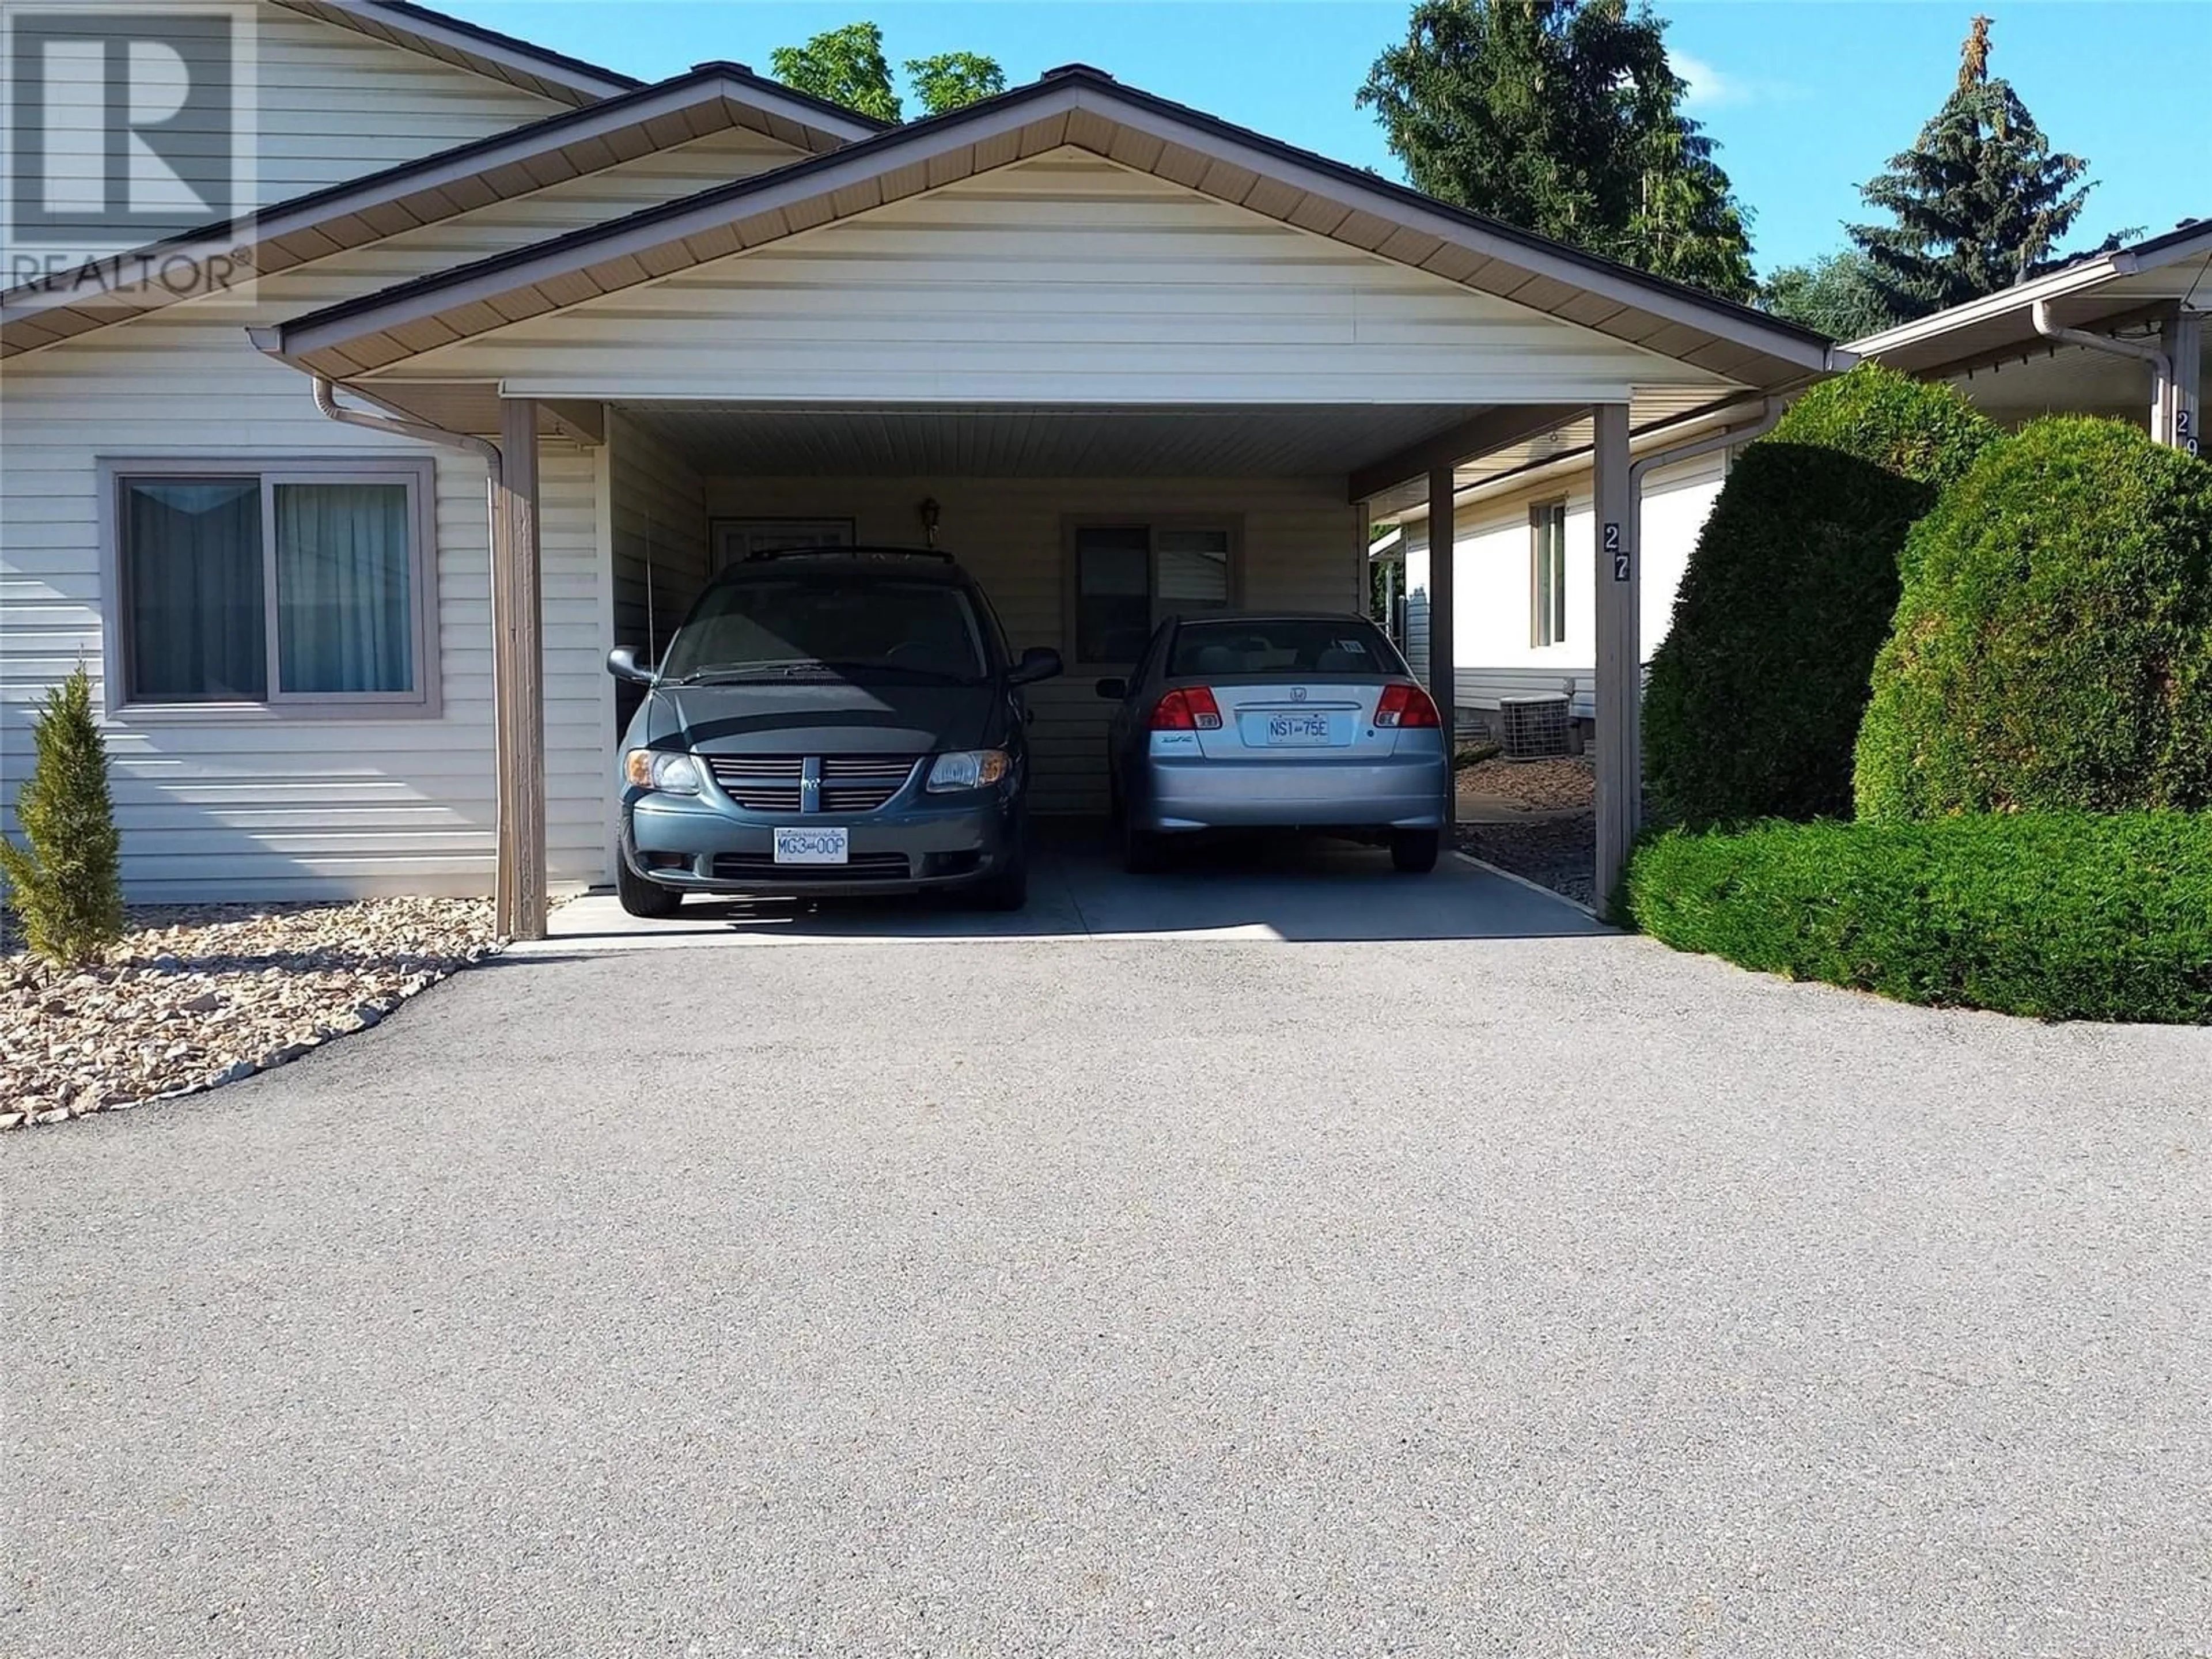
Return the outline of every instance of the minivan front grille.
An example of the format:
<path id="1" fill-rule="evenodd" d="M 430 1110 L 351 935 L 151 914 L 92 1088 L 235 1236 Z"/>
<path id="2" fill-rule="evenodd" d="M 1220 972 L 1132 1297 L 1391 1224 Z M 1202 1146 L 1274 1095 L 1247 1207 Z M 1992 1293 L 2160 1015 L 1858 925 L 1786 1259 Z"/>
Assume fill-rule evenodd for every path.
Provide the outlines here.
<path id="1" fill-rule="evenodd" d="M 811 766 L 817 785 L 812 810 L 825 814 L 861 814 L 880 810 L 906 786 L 923 757 L 909 754 L 805 757 L 782 755 L 704 757 L 714 781 L 739 807 L 748 811 L 796 814 L 809 810 L 804 782 Z"/>
<path id="2" fill-rule="evenodd" d="M 819 811 L 825 813 L 865 813 L 880 809 L 906 786 L 921 757 L 913 755 L 862 755 L 855 756 L 825 756 L 820 758 Z"/>
<path id="3" fill-rule="evenodd" d="M 738 807 L 750 811 L 797 814 L 802 810 L 801 781 L 805 761 L 801 756 L 711 756 L 704 758 L 712 778 Z"/>

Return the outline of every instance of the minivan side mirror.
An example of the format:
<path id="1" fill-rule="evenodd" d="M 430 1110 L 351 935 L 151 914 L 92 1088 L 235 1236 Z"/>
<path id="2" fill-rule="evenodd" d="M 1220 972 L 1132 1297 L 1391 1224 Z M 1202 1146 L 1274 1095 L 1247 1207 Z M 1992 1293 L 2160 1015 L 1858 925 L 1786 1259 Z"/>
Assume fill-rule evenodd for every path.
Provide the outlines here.
<path id="1" fill-rule="evenodd" d="M 617 679 L 632 683 L 651 685 L 656 678 L 653 671 L 639 661 L 636 649 L 629 647 L 618 647 L 610 652 L 606 659 L 606 670 Z"/>
<path id="2" fill-rule="evenodd" d="M 1047 647 L 1030 647 L 1024 652 L 1018 663 L 1008 672 L 1008 684 L 1015 685 L 1026 685 L 1057 676 L 1063 672 L 1062 659 L 1058 651 Z"/>
<path id="3" fill-rule="evenodd" d="M 1127 698 L 1128 688 L 1127 679 L 1120 678 L 1103 678 L 1096 682 L 1095 689 L 1097 696 L 1101 698 L 1117 702 Z"/>

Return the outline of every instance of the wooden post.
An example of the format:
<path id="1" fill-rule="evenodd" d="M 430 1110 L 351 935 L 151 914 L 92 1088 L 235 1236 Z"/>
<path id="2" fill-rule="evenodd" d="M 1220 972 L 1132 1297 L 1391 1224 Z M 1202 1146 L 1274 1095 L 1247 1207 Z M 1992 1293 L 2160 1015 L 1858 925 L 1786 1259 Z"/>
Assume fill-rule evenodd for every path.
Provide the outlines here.
<path id="1" fill-rule="evenodd" d="M 1595 672 L 1596 840 L 1594 902 L 1602 913 L 1622 873 L 1640 822 L 1642 783 L 1640 729 L 1640 559 L 1631 471 L 1629 410 L 1624 404 L 1605 404 L 1594 406 L 1595 526 L 1593 576 L 1595 601 Z"/>
<path id="2" fill-rule="evenodd" d="M 497 926 L 501 933 L 518 939 L 542 939 L 546 934 L 546 825 L 537 411 L 533 400 L 502 399 L 501 445 L 503 464 L 493 561 L 494 678 L 499 783 L 496 895 Z"/>
<path id="3" fill-rule="evenodd" d="M 1455 590 L 1454 561 L 1455 538 L 1455 472 L 1450 465 L 1432 469 L 1428 475 L 1429 625 L 1428 631 L 1430 690 L 1437 709 L 1447 757 L 1455 752 Z M 1455 787 L 1446 792 L 1447 823 L 1455 817 Z"/>

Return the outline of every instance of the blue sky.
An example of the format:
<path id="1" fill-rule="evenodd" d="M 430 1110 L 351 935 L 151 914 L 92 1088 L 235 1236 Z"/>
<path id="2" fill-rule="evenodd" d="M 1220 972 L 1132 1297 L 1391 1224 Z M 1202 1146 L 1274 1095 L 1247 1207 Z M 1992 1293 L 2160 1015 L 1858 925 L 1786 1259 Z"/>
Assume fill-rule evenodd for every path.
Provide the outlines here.
<path id="1" fill-rule="evenodd" d="M 1954 83 L 1958 46 L 1976 9 L 1993 15 L 1993 70 L 2009 78 L 2055 145 L 2087 157 L 2099 182 L 2073 242 L 2090 246 L 2112 229 L 2136 226 L 2154 234 L 2190 216 L 2212 216 L 2212 176 L 2200 163 L 2211 142 L 2198 104 L 2156 88 L 2212 88 L 2212 5 L 2199 0 L 1850 3 L 1802 0 L 1667 0 L 1669 46 L 1741 199 L 1753 210 L 1756 257 L 1762 271 L 1842 246 L 1840 223 L 1860 212 L 1856 187 L 1911 139 Z M 1087 61 L 1133 84 L 1309 149 L 1401 177 L 1371 117 L 1352 101 L 1378 50 L 1404 32 L 1407 0 L 1279 0 L 1223 4 L 1215 0 L 431 0 L 441 9 L 641 77 L 658 78 L 710 58 L 733 58 L 766 72 L 771 48 L 860 18 L 879 22 L 892 60 L 964 49 L 995 56 L 1016 83 L 1062 62 Z"/>

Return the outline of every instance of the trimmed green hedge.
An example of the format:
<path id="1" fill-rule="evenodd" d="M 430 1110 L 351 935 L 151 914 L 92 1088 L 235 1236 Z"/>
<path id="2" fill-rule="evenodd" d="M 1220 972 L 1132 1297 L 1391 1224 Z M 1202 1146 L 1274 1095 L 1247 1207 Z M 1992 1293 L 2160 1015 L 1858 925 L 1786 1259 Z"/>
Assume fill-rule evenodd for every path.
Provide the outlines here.
<path id="1" fill-rule="evenodd" d="M 2112 421 L 2063 416 L 2037 422 L 1984 455 L 1912 533 L 1893 635 L 1879 656 L 1856 753 L 1856 797 L 1859 817 L 1891 820 L 1964 811 L 2212 807 L 2212 465 L 2154 442 L 2142 430 Z"/>
<path id="2" fill-rule="evenodd" d="M 1680 950 L 1718 955 L 1748 969 L 1870 991 L 1915 1003 L 1984 1008 L 2045 1018 L 2212 1024 L 2212 813 L 2142 812 L 2100 817 L 2081 814 L 1960 816 L 1920 823 L 1769 823 L 1733 833 L 1671 831 L 1648 840 L 1637 849 L 1623 886 L 1621 907 L 1639 929 Z"/>
<path id="3" fill-rule="evenodd" d="M 1700 825 L 1850 813 L 1853 749 L 1876 654 L 1888 634 L 1899 592 L 1899 563 L 1909 529 L 2001 433 L 1955 392 L 1869 364 L 1807 392 L 1769 436 L 1750 446 L 1735 464 L 1698 538 L 1676 599 L 1669 633 L 1654 654 L 1644 708 L 1646 775 L 1655 811 L 1662 819 Z"/>

